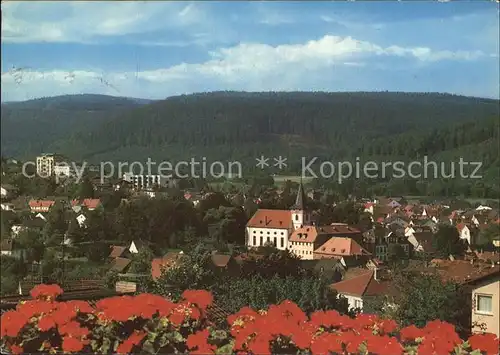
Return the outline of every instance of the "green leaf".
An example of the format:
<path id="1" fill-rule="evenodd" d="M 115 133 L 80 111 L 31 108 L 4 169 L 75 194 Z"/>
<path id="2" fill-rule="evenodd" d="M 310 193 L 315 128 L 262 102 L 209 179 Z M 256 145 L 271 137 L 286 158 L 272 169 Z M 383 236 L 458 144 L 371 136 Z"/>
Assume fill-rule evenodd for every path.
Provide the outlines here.
<path id="1" fill-rule="evenodd" d="M 481 355 L 481 351 L 478 349 L 475 350 L 469 353 L 469 355 Z"/>
<path id="2" fill-rule="evenodd" d="M 162 348 L 168 345 L 170 342 L 168 338 L 167 333 L 164 333 L 160 338 L 158 343 L 160 348 Z"/>
<path id="3" fill-rule="evenodd" d="M 142 349 L 144 351 L 147 353 L 151 354 L 155 354 L 154 344 L 148 340 L 144 342 Z"/>
<path id="4" fill-rule="evenodd" d="M 217 349 L 215 353 L 218 355 L 227 354 L 232 354 L 234 345 L 234 343 L 233 341 Z"/>

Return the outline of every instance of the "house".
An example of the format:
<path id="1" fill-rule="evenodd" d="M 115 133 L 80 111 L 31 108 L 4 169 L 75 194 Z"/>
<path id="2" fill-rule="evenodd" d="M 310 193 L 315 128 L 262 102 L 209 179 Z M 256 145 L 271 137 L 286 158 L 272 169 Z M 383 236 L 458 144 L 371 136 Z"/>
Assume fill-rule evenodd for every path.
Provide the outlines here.
<path id="1" fill-rule="evenodd" d="M 416 252 L 420 252 L 431 253 L 434 251 L 433 242 L 434 237 L 432 231 L 424 231 L 420 232 L 417 232 L 408 237 L 408 241 L 413 247 Z"/>
<path id="2" fill-rule="evenodd" d="M 390 281 L 386 280 L 380 280 L 377 276 L 378 269 L 373 270 L 366 270 L 359 275 L 351 278 L 340 281 L 331 285 L 331 288 L 337 291 L 339 295 L 347 299 L 349 308 L 351 310 L 358 309 L 362 311 L 364 307 L 364 303 L 369 299 L 375 297 L 388 294 L 390 287 Z"/>
<path id="3" fill-rule="evenodd" d="M 314 259 L 329 258 L 335 258 L 340 259 L 345 256 L 367 256 L 372 255 L 353 239 L 344 237 L 332 237 L 325 243 L 316 249 L 313 253 Z"/>
<path id="4" fill-rule="evenodd" d="M 330 238 L 335 237 L 335 238 L 344 237 L 348 238 L 355 237 L 361 238 L 362 234 L 361 231 L 356 228 L 351 227 L 346 224 L 340 223 L 332 223 L 334 224 L 319 227 L 315 226 L 303 226 L 293 231 L 289 239 L 288 244 L 290 252 L 302 259 L 314 259 L 314 251 L 327 242 Z"/>
<path id="5" fill-rule="evenodd" d="M 10 203 L 2 203 L 0 204 L 1 210 L 6 211 L 14 211 L 15 207 L 14 208 L 14 204 Z"/>
<path id="6" fill-rule="evenodd" d="M 128 253 L 128 248 L 123 246 L 120 246 L 112 245 L 110 254 L 108 257 L 112 259 L 113 259 L 127 255 L 128 256 L 127 251 Z"/>
<path id="7" fill-rule="evenodd" d="M 497 269 L 496 271 L 477 278 L 468 283 L 472 288 L 472 308 L 471 327 L 473 332 L 480 332 L 484 331 L 495 334 L 498 337 L 500 337 L 500 270 Z"/>
<path id="8" fill-rule="evenodd" d="M 138 241 L 132 241 L 128 249 L 128 251 L 132 254 L 138 254 L 142 249 L 147 248 L 147 247 L 146 243 L 141 240 L 136 240 Z"/>
<path id="9" fill-rule="evenodd" d="M 324 259 L 306 260 L 301 261 L 300 266 L 303 270 L 309 271 L 314 277 L 324 277 L 331 282 L 337 282 L 341 280 L 346 268 L 339 259 L 328 259 Z"/>
<path id="10" fill-rule="evenodd" d="M 82 213 L 80 214 L 76 217 L 76 219 L 80 227 L 84 227 L 85 225 L 85 221 L 87 220 L 86 216 Z"/>
<path id="11" fill-rule="evenodd" d="M 171 268 L 179 266 L 185 256 L 182 252 L 169 252 L 161 258 L 156 258 L 152 260 L 151 267 L 151 275 L 154 281 L 160 278 L 163 271 Z"/>
<path id="12" fill-rule="evenodd" d="M 377 237 L 374 243 L 366 248 L 372 253 L 374 253 L 375 257 L 383 262 L 388 261 L 390 252 L 391 246 L 396 245 L 400 246 L 408 259 L 410 255 L 410 248 L 411 244 L 406 237 L 403 236 L 391 231 L 386 235 L 382 237 Z"/>
<path id="13" fill-rule="evenodd" d="M 50 208 L 55 204 L 55 200 L 30 200 L 29 202 L 29 206 L 32 213 L 45 212 L 49 212 Z"/>
<path id="14" fill-rule="evenodd" d="M 15 186 L 8 184 L 2 184 L 0 187 L 0 197 L 3 199 L 9 198 L 14 196 L 17 191 L 17 189 Z"/>
<path id="15" fill-rule="evenodd" d="M 214 252 L 211 256 L 212 266 L 213 270 L 217 272 L 223 272 L 235 275 L 239 273 L 240 269 L 239 265 L 235 259 L 231 255 Z"/>
<path id="16" fill-rule="evenodd" d="M 13 250 L 13 240 L 11 239 L 5 238 L 1 240 L 0 245 L 0 251 L 1 255 L 12 256 Z"/>
<path id="17" fill-rule="evenodd" d="M 279 210 L 261 209 L 257 210 L 251 219 L 247 222 L 246 229 L 246 246 L 252 248 L 263 246 L 268 243 L 273 243 L 279 250 L 285 250 L 289 248 L 289 237 L 293 231 L 306 226 L 312 226 L 312 217 L 305 204 L 306 199 L 302 185 L 300 183 L 295 203 L 290 210 Z"/>
<path id="18" fill-rule="evenodd" d="M 374 212 L 374 203 L 370 202 L 369 202 L 364 205 L 364 212 L 370 213 L 372 216 Z"/>
<path id="19" fill-rule="evenodd" d="M 469 245 L 470 245 L 474 244 L 472 239 L 471 236 L 471 231 L 468 226 L 464 223 L 459 223 L 456 227 L 459 233 L 460 238 L 467 241 Z"/>
<path id="20" fill-rule="evenodd" d="M 71 203 L 72 207 L 78 206 L 87 208 L 90 212 L 91 211 L 95 210 L 103 206 L 102 205 L 100 199 L 93 199 L 87 198 L 89 199 L 77 200 L 72 200 Z"/>
<path id="21" fill-rule="evenodd" d="M 121 257 L 117 257 L 111 261 L 111 264 L 110 271 L 114 271 L 120 273 L 125 273 L 126 271 L 129 267 L 132 261 L 129 259 Z"/>

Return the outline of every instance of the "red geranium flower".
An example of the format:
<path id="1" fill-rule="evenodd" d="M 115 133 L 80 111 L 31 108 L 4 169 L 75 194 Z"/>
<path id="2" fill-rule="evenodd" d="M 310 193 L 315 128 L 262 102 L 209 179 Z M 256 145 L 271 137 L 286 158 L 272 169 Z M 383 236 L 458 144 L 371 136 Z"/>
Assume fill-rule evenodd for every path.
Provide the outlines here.
<path id="1" fill-rule="evenodd" d="M 10 352 L 13 354 L 23 354 L 24 351 L 23 348 L 17 345 L 12 345 L 10 348 Z"/>
<path id="2" fill-rule="evenodd" d="M 8 311 L 1 315 L 0 322 L 0 337 L 8 336 L 9 337 L 16 337 L 21 329 L 29 322 L 29 317 L 17 311 Z"/>
<path id="3" fill-rule="evenodd" d="M 69 336 L 63 337 L 62 348 L 65 352 L 73 353 L 71 352 L 77 352 L 81 351 L 84 347 L 85 343 L 82 341 L 78 339 Z"/>
<path id="4" fill-rule="evenodd" d="M 58 296 L 62 294 L 63 292 L 62 288 L 58 285 L 55 284 L 51 285 L 41 284 L 36 286 L 30 291 L 30 295 L 35 299 L 54 299 Z"/>
<path id="5" fill-rule="evenodd" d="M 418 338 L 419 338 L 423 337 L 424 333 L 423 329 L 418 328 L 414 325 L 410 325 L 410 326 L 404 328 L 400 330 L 400 336 L 402 341 L 412 341 Z"/>
<path id="6" fill-rule="evenodd" d="M 182 295 L 182 298 L 187 301 L 191 303 L 196 304 L 200 309 L 205 310 L 210 306 L 213 304 L 213 297 L 211 293 L 211 292 L 203 290 L 185 290 Z"/>
<path id="7" fill-rule="evenodd" d="M 494 334 L 490 333 L 485 333 L 481 334 L 475 334 L 471 336 L 468 340 L 468 342 L 472 350 L 479 350 L 488 354 L 498 354 L 500 346 L 500 341 L 498 337 Z"/>
<path id="8" fill-rule="evenodd" d="M 39 330 L 43 332 L 47 331 L 52 328 L 56 327 L 56 324 L 54 320 L 51 316 L 47 316 L 43 317 L 39 320 L 37 325 Z"/>

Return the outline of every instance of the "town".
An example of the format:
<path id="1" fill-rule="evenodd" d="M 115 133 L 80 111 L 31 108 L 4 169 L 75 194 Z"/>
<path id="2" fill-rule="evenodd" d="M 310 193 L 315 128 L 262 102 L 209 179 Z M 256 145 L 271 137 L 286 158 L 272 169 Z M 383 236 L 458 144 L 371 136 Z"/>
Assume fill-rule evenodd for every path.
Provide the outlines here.
<path id="1" fill-rule="evenodd" d="M 163 179 L 159 176 L 126 174 L 103 182 L 96 169 L 88 169 L 79 182 L 61 155 L 45 154 L 36 158 L 35 170 L 27 177 L 22 174 L 22 162 L 6 158 L 2 159 L 1 212 L 2 303 L 5 307 L 25 297 L 36 284 L 56 283 L 62 286 L 68 297 L 100 298 L 111 295 L 149 292 L 172 297 L 192 288 L 212 290 L 219 315 L 228 314 L 248 305 L 259 307 L 289 299 L 307 309 L 332 308 L 349 312 L 369 312 L 388 316 L 404 324 L 425 325 L 426 321 L 436 319 L 449 321 L 465 334 L 479 330 L 499 334 L 500 237 L 498 204 L 469 203 L 465 200 L 434 201 L 430 198 L 392 197 L 351 197 L 345 200 L 337 200 L 333 191 L 310 187 L 300 179 L 279 181 L 276 177 L 258 177 L 244 181 L 208 181 L 183 179 Z"/>

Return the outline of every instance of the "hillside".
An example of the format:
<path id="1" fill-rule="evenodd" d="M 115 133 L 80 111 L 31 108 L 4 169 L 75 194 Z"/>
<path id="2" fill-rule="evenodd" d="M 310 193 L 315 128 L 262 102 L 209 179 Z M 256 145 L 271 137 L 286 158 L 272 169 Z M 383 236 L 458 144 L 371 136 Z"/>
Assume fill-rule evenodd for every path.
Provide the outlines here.
<path id="1" fill-rule="evenodd" d="M 499 138 L 493 136 L 498 110 L 498 101 L 441 94 L 377 93 L 257 93 L 218 92 L 173 97 L 148 104 L 141 104 L 131 99 L 92 95 L 64 96 L 2 105 L 2 151 L 6 154 L 35 155 L 42 151 L 65 151 L 67 155 L 77 159 L 110 160 L 181 159 L 188 159 L 192 156 L 205 156 L 209 159 L 252 159 L 261 154 L 281 154 L 288 157 L 317 155 L 329 159 L 338 159 L 359 156 L 399 156 L 409 158 L 425 154 L 434 154 L 466 145 Z M 472 130 L 477 133 L 468 134 Z"/>
<path id="2" fill-rule="evenodd" d="M 80 132 L 92 128 L 104 120 L 109 119 L 129 110 L 150 102 L 149 100 L 143 101 L 133 99 L 100 95 L 67 95 L 19 102 L 9 102 L 1 104 L 1 140 L 2 154 L 7 156 L 28 157 L 33 156 L 47 150 L 54 141 L 67 139 L 73 132 Z"/>

